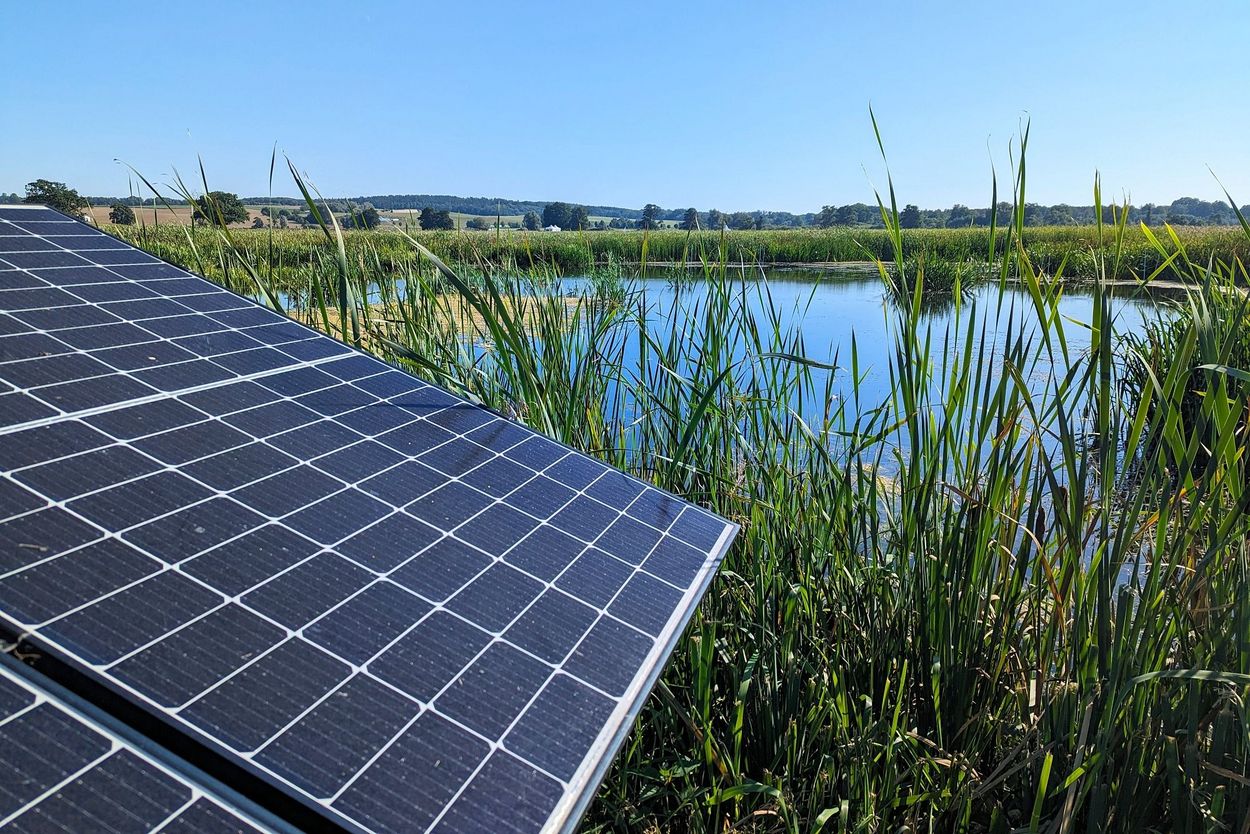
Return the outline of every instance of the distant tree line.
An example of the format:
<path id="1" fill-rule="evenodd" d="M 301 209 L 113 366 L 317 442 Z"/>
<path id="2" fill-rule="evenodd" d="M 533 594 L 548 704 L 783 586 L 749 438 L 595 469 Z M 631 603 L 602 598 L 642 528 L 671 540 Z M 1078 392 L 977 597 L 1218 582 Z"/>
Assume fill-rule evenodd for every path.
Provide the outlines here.
<path id="1" fill-rule="evenodd" d="M 689 208 L 664 209 L 653 203 L 637 209 L 569 203 L 526 201 L 446 195 L 382 195 L 326 201 L 320 208 L 334 214 L 346 228 L 372 228 L 382 223 L 381 212 L 403 209 L 420 209 L 417 219 L 422 229 L 455 229 L 454 212 L 488 218 L 522 215 L 521 228 L 533 230 L 554 225 L 567 230 L 654 228 L 674 223 L 680 229 L 737 230 L 843 226 L 877 228 L 883 227 L 879 206 L 862 202 L 823 206 L 819 212 L 802 214 L 769 211 L 735 212 Z M 245 222 L 248 218 L 244 205 L 274 206 L 274 213 L 262 210 L 274 225 L 313 225 L 317 221 L 301 199 L 286 197 L 240 197 L 228 192 L 213 192 L 196 200 L 193 215 L 197 222 Z M 108 205 L 120 223 L 135 221 L 122 210 L 143 206 L 186 205 L 186 200 L 130 197 L 83 197 L 63 182 L 41 179 L 27 184 L 24 194 L 0 193 L 0 202 L 47 203 L 68 214 L 80 214 L 91 205 Z M 1183 197 L 1166 204 L 1129 205 L 1127 222 L 1151 225 L 1235 225 L 1239 221 L 1230 203 Z M 1003 201 L 992 208 L 956 204 L 944 209 L 922 209 L 911 203 L 899 213 L 903 228 L 955 228 L 1010 224 L 1013 206 Z M 1096 222 L 1095 206 L 1024 204 L 1025 225 L 1087 225 Z M 470 228 L 493 228 L 495 224 L 488 220 L 465 225 Z M 1103 220 L 1111 221 L 1112 208 L 1103 207 Z M 1250 215 L 1249 205 L 1241 207 L 1243 214 Z"/>
<path id="2" fill-rule="evenodd" d="M 1143 223 L 1152 226 L 1168 223 L 1174 225 L 1233 225 L 1239 222 L 1231 204 L 1223 201 L 1206 201 L 1186 196 L 1165 204 L 1146 203 L 1140 206 L 1128 205 L 1127 222 L 1134 224 Z M 988 227 L 992 222 L 1000 226 L 1012 223 L 1013 205 L 1001 201 L 993 208 L 972 208 L 958 203 L 948 209 L 921 209 L 909 203 L 900 213 L 900 225 L 904 228 L 941 228 Z M 1077 206 L 1063 203 L 1047 206 L 1027 202 L 1024 206 L 1024 221 L 1027 226 L 1089 225 L 1098 222 L 1097 210 L 1093 205 Z M 845 226 L 882 227 L 882 221 L 879 206 L 860 203 L 838 206 L 825 206 L 815 216 L 813 224 L 820 227 Z M 1112 206 L 1102 206 L 1103 222 L 1111 222 L 1113 218 Z M 1250 206 L 1242 206 L 1242 214 L 1250 214 Z"/>

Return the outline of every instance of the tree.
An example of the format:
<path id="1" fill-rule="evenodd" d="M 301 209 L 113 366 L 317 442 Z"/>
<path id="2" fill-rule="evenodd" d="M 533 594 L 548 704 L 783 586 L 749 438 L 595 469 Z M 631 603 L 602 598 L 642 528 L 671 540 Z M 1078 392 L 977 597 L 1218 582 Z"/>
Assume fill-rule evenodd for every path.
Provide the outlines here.
<path id="1" fill-rule="evenodd" d="M 80 217 L 89 207 L 88 201 L 64 183 L 42 179 L 38 179 L 26 185 L 24 202 L 28 204 L 42 204 L 75 218 Z"/>
<path id="2" fill-rule="evenodd" d="M 699 229 L 699 219 L 697 210 L 694 208 L 688 208 L 684 214 L 680 224 L 680 228 L 686 230 L 695 230 Z"/>
<path id="3" fill-rule="evenodd" d="M 569 208 L 567 223 L 561 227 L 573 230 L 581 230 L 590 226 L 589 213 L 586 207 L 581 205 L 571 205 Z"/>
<path id="4" fill-rule="evenodd" d="M 911 229 L 919 228 L 921 224 L 921 217 L 920 212 L 917 206 L 913 204 L 907 204 L 900 216 L 900 225 L 902 228 Z"/>
<path id="5" fill-rule="evenodd" d="M 842 226 L 847 226 L 858 225 L 861 221 L 861 213 L 859 209 L 862 204 L 846 204 L 839 207 L 836 213 L 835 225 Z"/>
<path id="6" fill-rule="evenodd" d="M 825 205 L 817 215 L 814 220 L 815 225 L 822 228 L 828 228 L 837 225 L 837 208 L 830 205 Z"/>
<path id="7" fill-rule="evenodd" d="M 484 217 L 471 217 L 466 223 L 466 228 L 471 230 L 482 231 L 489 230 L 490 225 Z"/>
<path id="8" fill-rule="evenodd" d="M 445 210 L 438 211 L 428 206 L 421 210 L 419 219 L 420 227 L 424 230 L 451 230 L 455 229 L 455 223 L 451 216 L 449 211 Z"/>
<path id="9" fill-rule="evenodd" d="M 568 228 L 570 224 L 570 213 L 572 208 L 569 204 L 562 202 L 555 202 L 545 205 L 542 214 L 542 227 L 557 226 L 562 229 Z"/>
<path id="10" fill-rule="evenodd" d="M 381 219 L 377 210 L 372 205 L 367 205 L 362 208 L 353 208 L 344 219 L 344 225 L 350 227 L 364 229 L 372 229 L 380 225 Z"/>
<path id="11" fill-rule="evenodd" d="M 660 218 L 662 211 L 658 205 L 650 203 L 645 205 L 642 211 L 642 218 L 639 222 L 639 228 L 644 229 L 654 229 L 660 226 Z"/>
<path id="12" fill-rule="evenodd" d="M 1195 215 L 1186 213 L 1169 210 L 1166 219 L 1166 223 L 1176 226 L 1196 226 L 1203 225 L 1203 220 Z"/>
<path id="13" fill-rule="evenodd" d="M 949 211 L 946 224 L 948 228 L 962 228 L 972 226 L 974 220 L 973 213 L 966 205 L 960 204 L 955 204 Z"/>
<path id="14" fill-rule="evenodd" d="M 110 222 L 117 225 L 134 225 L 136 221 L 135 213 L 131 207 L 120 203 L 115 203 L 110 207 L 109 218 Z"/>
<path id="15" fill-rule="evenodd" d="M 707 228 L 716 231 L 720 231 L 725 224 L 725 215 L 717 209 L 710 209 L 707 215 Z"/>
<path id="16" fill-rule="evenodd" d="M 536 211 L 527 211 L 522 219 L 522 225 L 525 230 L 532 231 L 536 231 L 542 228 L 542 219 Z"/>
<path id="17" fill-rule="evenodd" d="M 249 213 L 236 194 L 219 191 L 213 191 L 197 199 L 193 213 L 193 222 L 227 225 L 232 223 L 245 222 L 249 219 Z"/>
<path id="18" fill-rule="evenodd" d="M 1057 204 L 1046 209 L 1046 224 L 1051 225 L 1061 226 L 1070 225 L 1075 225 L 1076 221 L 1072 212 L 1071 206 L 1064 204 Z"/>
<path id="19" fill-rule="evenodd" d="M 755 218 L 751 213 L 745 212 L 735 212 L 729 215 L 726 222 L 729 227 L 734 230 L 752 230 L 755 226 Z"/>

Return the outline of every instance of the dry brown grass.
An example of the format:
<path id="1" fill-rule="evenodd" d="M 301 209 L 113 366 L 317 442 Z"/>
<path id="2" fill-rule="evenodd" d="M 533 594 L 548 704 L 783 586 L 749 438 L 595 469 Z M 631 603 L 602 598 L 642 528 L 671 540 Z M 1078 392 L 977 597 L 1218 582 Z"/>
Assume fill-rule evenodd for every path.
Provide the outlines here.
<path id="1" fill-rule="evenodd" d="M 133 207 L 136 217 L 136 222 L 148 225 L 190 225 L 192 210 L 190 206 L 176 205 L 171 207 L 162 206 L 154 207 L 147 206 Z M 99 205 L 90 207 L 91 217 L 97 225 L 109 224 L 110 205 Z M 231 224 L 232 228 L 243 228 L 250 227 L 252 221 L 259 213 L 255 207 L 249 206 L 249 221 L 242 223 Z"/>
<path id="2" fill-rule="evenodd" d="M 438 310 L 437 323 L 449 332 L 480 338 L 486 337 L 489 332 L 485 321 L 479 312 L 454 294 L 440 296 L 433 308 Z M 328 332 L 336 337 L 341 334 L 341 318 L 337 309 L 327 309 L 324 317 L 319 309 L 303 308 L 290 310 L 291 317 L 309 326 Z M 510 315 L 518 319 L 528 331 L 536 329 L 540 313 L 537 305 L 504 298 L 503 302 Z M 382 330 L 402 326 L 403 321 L 398 312 L 380 304 L 370 304 L 366 323 Z M 581 299 L 567 295 L 564 299 L 570 323 L 576 314 Z"/>

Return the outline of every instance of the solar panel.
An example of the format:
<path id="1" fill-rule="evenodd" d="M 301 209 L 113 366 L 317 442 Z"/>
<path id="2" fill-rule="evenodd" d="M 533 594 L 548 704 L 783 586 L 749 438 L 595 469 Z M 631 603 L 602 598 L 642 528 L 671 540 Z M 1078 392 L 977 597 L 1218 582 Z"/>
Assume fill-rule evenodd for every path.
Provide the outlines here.
<path id="1" fill-rule="evenodd" d="M 149 752 L 93 719 L 54 693 L 16 663 L 4 662 L 0 664 L 0 758 L 5 768 L 5 779 L 0 782 L 0 828 L 17 833 L 60 831 L 73 832 L 104 831 L 126 834 L 145 832 L 172 834 L 260 834 L 273 830 L 229 807 L 210 789 L 152 756 Z"/>
<path id="2" fill-rule="evenodd" d="M 0 207 L 0 629 L 36 650 L 46 671 L 151 735 L 174 739 L 179 755 L 296 824 L 359 831 L 560 830 L 574 827 L 737 530 L 731 523 L 47 208 Z"/>

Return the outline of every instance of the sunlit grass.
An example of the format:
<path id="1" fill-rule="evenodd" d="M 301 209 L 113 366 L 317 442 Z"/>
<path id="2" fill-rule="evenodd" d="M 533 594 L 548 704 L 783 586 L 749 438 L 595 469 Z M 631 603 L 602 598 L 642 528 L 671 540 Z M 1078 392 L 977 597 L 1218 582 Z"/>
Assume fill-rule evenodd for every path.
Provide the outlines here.
<path id="1" fill-rule="evenodd" d="M 417 240 L 450 263 L 499 272 L 557 271 L 569 275 L 606 268 L 635 270 L 642 259 L 643 232 L 614 230 L 579 233 L 410 232 Z M 720 233 L 662 230 L 645 233 L 650 263 L 698 262 L 697 252 L 723 252 L 729 264 L 802 264 L 857 263 L 893 259 L 893 243 L 887 230 L 837 228 L 830 229 L 743 231 Z M 263 264 L 278 287 L 296 286 L 307 280 L 326 241 L 320 230 L 229 229 L 232 245 L 245 255 Z M 999 256 L 1015 248 L 1003 230 L 971 229 L 901 230 L 902 249 L 910 262 L 925 260 L 932 274 L 982 268 L 992 241 Z M 1069 279 L 1091 281 L 1099 276 L 1099 259 L 1104 253 L 1096 227 L 1024 228 L 1023 239 L 1033 267 L 1049 275 L 1062 274 Z M 193 248 L 213 250 L 220 230 L 163 225 L 157 226 L 107 227 L 128 241 L 180 263 L 195 259 Z M 342 234 L 348 254 L 375 259 L 390 272 L 415 268 L 419 259 L 404 234 L 396 230 L 346 231 Z M 1182 227 L 1176 231 L 1195 264 L 1214 259 L 1226 264 L 1250 254 L 1250 243 L 1240 231 L 1221 227 Z M 1124 229 L 1122 263 L 1114 277 L 1129 278 L 1129 269 L 1142 276 L 1153 272 L 1165 259 L 1140 228 Z M 1165 277 L 1181 277 L 1169 269 Z"/>
<path id="2" fill-rule="evenodd" d="M 698 260 L 699 301 L 670 296 L 665 306 L 610 281 L 571 292 L 551 279 L 566 263 L 544 260 L 548 244 L 518 236 L 502 255 L 493 236 L 312 232 L 259 235 L 137 230 L 136 242 L 192 266 L 188 247 L 210 271 L 418 373 L 738 521 L 744 529 L 594 803 L 583 828 L 595 831 L 1243 831 L 1250 816 L 1250 725 L 1243 710 L 1250 683 L 1250 605 L 1244 369 L 1228 366 L 1247 339 L 1243 305 L 1230 302 L 1247 236 L 1163 237 L 1121 223 L 1090 229 L 980 231 L 908 234 L 885 204 L 886 232 L 570 235 L 568 245 L 621 260 Z M 814 356 L 759 282 L 743 282 L 731 263 L 785 248 L 787 260 L 834 260 L 856 254 L 903 265 L 893 314 L 888 396 L 868 402 L 855 355 Z M 1030 317 L 999 317 L 1004 303 L 964 299 L 940 322 L 926 316 L 917 240 L 993 280 L 1010 278 L 1024 286 Z M 1115 331 L 1109 280 L 1166 274 L 1194 287 L 1179 316 L 1151 341 L 1126 341 Z M 1090 346 L 1077 352 L 1059 329 L 1062 274 L 1080 251 L 1088 261 L 1078 271 L 1094 284 L 1084 317 Z M 1005 329 L 998 348 L 981 350 L 995 326 Z"/>

